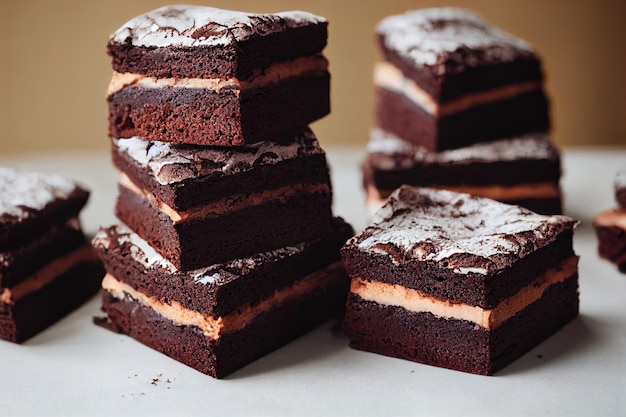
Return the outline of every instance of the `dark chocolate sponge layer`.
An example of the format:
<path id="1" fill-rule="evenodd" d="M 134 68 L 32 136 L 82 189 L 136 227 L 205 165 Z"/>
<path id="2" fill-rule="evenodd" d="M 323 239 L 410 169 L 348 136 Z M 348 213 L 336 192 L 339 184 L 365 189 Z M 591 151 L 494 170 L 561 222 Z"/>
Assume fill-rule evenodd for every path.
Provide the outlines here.
<path id="1" fill-rule="evenodd" d="M 27 294 L 12 304 L 0 302 L 0 339 L 20 343 L 40 332 L 59 320 L 77 308 L 98 292 L 104 271 L 102 264 L 98 261 L 91 262 L 81 262 L 68 271 L 55 278 L 52 282 L 37 290 Z"/>
<path id="2" fill-rule="evenodd" d="M 459 148 L 483 141 L 491 141 L 529 132 L 547 131 L 550 127 L 549 106 L 546 96 L 541 90 L 527 93 L 511 98 L 474 106 L 466 110 L 441 117 L 430 114 L 401 94 L 382 88 L 377 88 L 376 119 L 377 126 L 400 137 L 405 140 L 422 146 L 431 151 Z"/>
<path id="3" fill-rule="evenodd" d="M 323 50 L 327 41 L 327 21 L 321 17 L 303 12 L 286 12 L 274 14 L 257 14 L 230 11 L 207 7 L 178 5 L 164 7 L 139 16 L 128 22 L 111 35 L 107 45 L 108 54 L 112 57 L 113 69 L 118 72 L 139 73 L 161 78 L 222 78 L 235 77 L 243 81 L 275 62 L 287 61 L 303 56 L 317 54 Z M 178 28 L 178 32 L 173 32 L 172 27 Z"/>
<path id="4" fill-rule="evenodd" d="M 441 367 L 482 375 L 490 375 L 509 364 L 555 332 L 578 315 L 578 281 L 576 275 L 563 282 L 550 287 L 539 300 L 528 306 L 494 330 L 488 330 L 468 321 L 442 318 L 429 313 L 415 313 L 396 306 L 385 306 L 364 300 L 353 294 L 349 295 L 343 324 L 344 330 L 350 339 L 350 346 L 357 349 Z"/>
<path id="5" fill-rule="evenodd" d="M 113 94 L 107 98 L 109 105 L 109 134 L 115 138 L 141 137 L 147 140 L 217 146 L 235 146 L 267 139 L 286 131 L 301 128 L 329 113 L 330 107 L 329 87 L 330 77 L 327 72 L 323 74 L 310 75 L 284 80 L 265 88 L 249 90 L 225 89 L 216 92 L 209 89 L 164 87 L 151 89 L 130 87 Z"/>

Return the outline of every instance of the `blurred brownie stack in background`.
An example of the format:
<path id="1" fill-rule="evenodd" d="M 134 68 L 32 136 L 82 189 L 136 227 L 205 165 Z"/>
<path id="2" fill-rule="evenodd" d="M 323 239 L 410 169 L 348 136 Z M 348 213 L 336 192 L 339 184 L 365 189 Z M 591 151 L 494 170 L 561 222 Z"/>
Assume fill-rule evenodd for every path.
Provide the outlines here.
<path id="1" fill-rule="evenodd" d="M 523 206 L 543 214 L 561 213 L 560 155 L 548 136 L 550 126 L 549 105 L 544 89 L 541 62 L 531 45 L 489 24 L 468 10 L 452 8 L 433 8 L 411 11 L 383 19 L 376 28 L 383 59 L 374 66 L 374 81 L 376 92 L 376 126 L 372 129 L 363 171 L 370 213 L 380 207 L 393 190 L 403 184 L 434 187 L 473 194 Z"/>

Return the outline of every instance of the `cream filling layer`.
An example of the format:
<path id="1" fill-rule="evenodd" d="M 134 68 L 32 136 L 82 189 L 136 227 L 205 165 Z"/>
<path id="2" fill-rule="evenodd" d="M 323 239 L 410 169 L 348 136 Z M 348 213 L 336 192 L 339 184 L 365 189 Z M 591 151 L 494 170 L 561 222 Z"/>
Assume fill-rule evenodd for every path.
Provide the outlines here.
<path id="1" fill-rule="evenodd" d="M 571 277 L 577 272 L 578 262 L 578 256 L 573 256 L 564 260 L 557 266 L 549 270 L 512 296 L 504 300 L 493 309 L 484 309 L 480 307 L 459 303 L 454 303 L 433 298 L 418 291 L 398 285 L 364 280 L 356 277 L 352 279 L 350 291 L 365 300 L 388 306 L 398 306 L 415 313 L 431 313 L 436 316 L 448 319 L 466 320 L 477 324 L 486 329 L 492 329 L 496 328 L 527 306 L 540 299 L 545 291 L 552 285 L 562 282 Z"/>
<path id="2" fill-rule="evenodd" d="M 626 209 L 618 208 L 616 209 L 608 210 L 598 213 L 594 219 L 594 223 L 599 226 L 610 227 L 616 227 L 621 229 L 626 230 Z"/>
<path id="3" fill-rule="evenodd" d="M 209 89 L 217 92 L 225 88 L 237 88 L 236 94 L 243 90 L 255 88 L 261 88 L 278 83 L 285 79 L 310 74 L 325 73 L 328 69 L 328 62 L 322 54 L 310 56 L 300 57 L 290 61 L 276 63 L 246 80 L 240 80 L 234 77 L 225 79 L 215 78 L 160 78 L 148 76 L 143 74 L 114 72 L 107 90 L 107 97 L 127 87 L 154 88 L 174 87 L 181 88 L 188 88 Z"/>
<path id="4" fill-rule="evenodd" d="M 528 81 L 499 87 L 486 91 L 471 93 L 445 102 L 440 104 L 435 101 L 432 96 L 422 89 L 412 80 L 405 77 L 397 67 L 387 62 L 376 62 L 374 69 L 374 85 L 405 96 L 429 114 L 442 117 L 458 113 L 476 106 L 512 98 L 529 92 L 541 90 L 543 84 L 539 81 Z"/>
<path id="5" fill-rule="evenodd" d="M 0 302 L 8 304 L 13 304 L 27 294 L 37 291 L 52 282 L 60 275 L 67 272 L 77 264 L 84 261 L 96 261 L 97 257 L 92 248 L 86 245 L 64 256 L 57 258 L 46 265 L 25 280 L 10 288 L 4 288 L 0 294 Z"/>
<path id="6" fill-rule="evenodd" d="M 478 186 L 433 186 L 432 188 L 442 189 L 452 191 L 503 201 L 509 201 L 525 199 L 559 198 L 561 194 L 558 185 L 550 182 L 541 182 L 543 183 L 524 184 L 509 186 L 496 185 Z M 372 196 L 372 200 L 378 199 L 385 200 L 390 195 L 392 191 L 386 190 L 379 190 L 371 184 L 367 189 L 368 196 Z"/>
<path id="7" fill-rule="evenodd" d="M 275 189 L 226 197 L 218 201 L 212 202 L 200 207 L 185 211 L 177 211 L 165 203 L 157 199 L 153 194 L 146 190 L 142 189 L 132 182 L 128 176 L 122 173 L 119 180 L 119 184 L 139 196 L 148 200 L 152 206 L 156 208 L 170 218 L 174 224 L 189 220 L 210 216 L 217 216 L 224 213 L 237 211 L 264 203 L 270 201 L 285 201 L 297 193 L 304 192 L 312 194 L 319 193 L 331 193 L 329 184 L 307 183 L 301 183 L 280 187 Z"/>
<path id="8" fill-rule="evenodd" d="M 122 300 L 127 295 L 142 305 L 151 309 L 165 318 L 181 326 L 197 326 L 209 339 L 218 340 L 222 334 L 235 332 L 244 328 L 257 317 L 262 314 L 278 307 L 287 302 L 317 291 L 323 291 L 337 280 L 338 274 L 344 274 L 342 262 L 337 262 L 322 270 L 311 274 L 289 287 L 276 291 L 266 299 L 256 304 L 245 305 L 229 315 L 216 317 L 186 308 L 176 301 L 164 302 L 155 297 L 144 294 L 108 274 L 103 278 L 102 287 L 115 298 Z"/>

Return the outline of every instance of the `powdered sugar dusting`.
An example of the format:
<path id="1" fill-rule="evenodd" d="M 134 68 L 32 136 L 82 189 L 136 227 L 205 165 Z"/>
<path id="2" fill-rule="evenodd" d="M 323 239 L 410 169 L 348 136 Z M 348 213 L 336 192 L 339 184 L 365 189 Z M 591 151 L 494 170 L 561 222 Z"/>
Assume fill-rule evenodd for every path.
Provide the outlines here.
<path id="1" fill-rule="evenodd" d="M 375 160 L 381 169 L 408 168 L 418 162 L 426 164 L 447 164 L 477 162 L 488 162 L 530 160 L 558 160 L 558 152 L 546 133 L 532 133 L 491 142 L 482 142 L 466 147 L 436 152 L 431 152 L 424 148 L 406 141 L 392 134 L 381 129 L 373 129 L 367 147 L 368 153 L 389 157 Z"/>
<path id="2" fill-rule="evenodd" d="M 483 59 L 488 56 L 495 61 L 505 62 L 510 61 L 524 53 L 533 53 L 533 49 L 530 44 L 503 31 L 489 24 L 475 14 L 465 9 L 453 8 L 430 8 L 410 11 L 400 15 L 393 15 L 382 20 L 377 27 L 377 32 L 382 36 L 385 46 L 412 61 L 418 67 L 435 65 L 444 61 L 448 54 L 464 49 L 465 51 L 462 58 L 465 65 L 471 66 L 477 63 L 479 53 Z"/>
<path id="3" fill-rule="evenodd" d="M 324 152 L 312 132 L 307 129 L 288 143 L 278 143 L 266 141 L 236 147 L 224 148 L 187 145 L 177 145 L 165 142 L 149 142 L 137 137 L 113 140 L 114 145 L 120 153 L 125 153 L 139 165 L 150 170 L 158 182 L 163 185 L 172 184 L 200 176 L 217 175 L 228 175 L 249 170 L 258 165 L 273 165 L 285 160 L 292 159 L 305 155 L 323 154 Z"/>
<path id="4" fill-rule="evenodd" d="M 28 215 L 28 211 L 38 211 L 43 209 L 48 205 L 58 200 L 67 199 L 76 188 L 77 184 L 67 179 L 57 175 L 53 175 L 35 172 L 22 171 L 17 169 L 0 167 L 0 215 L 8 215 L 20 218 Z"/>
<path id="5" fill-rule="evenodd" d="M 508 205 L 491 200 L 448 191 L 403 186 L 394 192 L 387 203 L 373 217 L 373 224 L 361 234 L 351 239 L 348 244 L 357 245 L 360 250 L 389 256 L 395 264 L 411 260 L 435 262 L 458 273 L 481 273 L 486 274 L 506 268 L 516 261 L 553 241 L 562 232 L 575 226 L 578 222 L 566 216 L 544 216 L 520 207 Z"/>
<path id="6" fill-rule="evenodd" d="M 142 265 L 147 269 L 154 268 L 161 268 L 166 270 L 170 273 L 188 276 L 196 283 L 206 285 L 222 285 L 248 273 L 260 265 L 266 263 L 268 259 L 275 260 L 293 256 L 304 251 L 311 244 L 306 242 L 262 253 L 252 255 L 248 257 L 233 260 L 182 273 L 170 262 L 160 254 L 145 241 L 124 224 L 119 224 L 108 229 L 102 229 L 94 236 L 92 243 L 94 247 L 109 250 L 113 238 L 118 246 L 128 246 L 131 258 Z"/>
<path id="7" fill-rule="evenodd" d="M 242 41 L 256 33 L 257 26 L 263 23 L 268 24 L 278 24 L 287 27 L 295 27 L 324 22 L 325 18 L 301 11 L 291 11 L 272 14 L 261 14 L 241 12 L 220 9 L 211 7 L 187 5 L 173 5 L 160 8 L 133 18 L 111 35 L 110 41 L 121 43 L 129 42 L 136 46 L 155 46 L 159 47 L 174 46 L 198 46 L 207 45 L 212 46 L 228 44 L 233 41 Z"/>

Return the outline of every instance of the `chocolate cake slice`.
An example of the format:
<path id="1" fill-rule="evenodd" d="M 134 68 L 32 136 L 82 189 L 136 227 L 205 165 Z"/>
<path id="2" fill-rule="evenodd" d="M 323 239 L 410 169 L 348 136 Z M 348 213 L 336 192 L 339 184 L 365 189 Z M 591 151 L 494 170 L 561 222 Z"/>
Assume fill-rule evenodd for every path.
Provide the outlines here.
<path id="1" fill-rule="evenodd" d="M 573 229 L 577 222 L 565 216 L 543 216 L 522 208 L 487 199 L 449 191 L 403 186 L 391 195 L 389 201 L 376 213 L 373 224 L 347 242 L 342 249 L 342 255 L 351 283 L 343 326 L 353 348 L 465 372 L 488 375 L 507 365 L 578 315 L 578 258 L 572 250 Z"/>
<path id="2" fill-rule="evenodd" d="M 88 191 L 75 183 L 59 176 L 18 170 L 10 168 L 0 168 L 0 339 L 21 343 L 49 326 L 79 306 L 98 291 L 100 281 L 104 273 L 102 266 L 82 232 L 78 217 L 80 211 L 86 203 L 89 195 Z"/>
<path id="3" fill-rule="evenodd" d="M 383 19 L 376 27 L 383 58 L 375 67 L 374 78 L 377 93 L 376 118 L 378 127 L 433 151 L 462 147 L 477 142 L 497 139 L 534 131 L 546 131 L 549 127 L 548 101 L 544 93 L 541 62 L 531 45 L 491 25 L 468 10 L 453 8 L 431 8 L 410 11 Z"/>
<path id="4" fill-rule="evenodd" d="M 113 140 L 113 162 L 122 172 L 116 211 L 118 217 L 179 269 L 190 270 L 254 253 L 263 252 L 323 236 L 330 231 L 332 220 L 332 196 L 330 179 L 325 154 L 312 132 L 307 128 L 282 144 L 266 141 L 236 147 L 220 148 L 186 145 L 175 145 L 164 142 L 149 142 L 136 138 Z"/>
<path id="5" fill-rule="evenodd" d="M 327 21 L 322 17 L 299 11 L 264 14 L 245 13 L 201 6 L 175 5 L 160 8 L 132 19 L 111 35 L 107 46 L 114 72 L 107 94 L 109 106 L 109 133 L 114 138 L 142 137 L 147 140 L 206 145 L 236 146 L 261 140 L 303 127 L 329 113 L 329 76 L 327 59 L 321 54 L 327 42 Z"/>
<path id="6" fill-rule="evenodd" d="M 108 273 L 102 283 L 104 289 L 103 308 L 108 316 L 100 323 L 111 330 L 129 335 L 140 342 L 214 378 L 222 378 L 290 341 L 342 312 L 349 283 L 340 259 L 339 249 L 353 233 L 351 227 L 340 219 L 336 219 L 331 233 L 317 239 L 188 272 L 182 272 L 155 251 L 141 238 L 123 226 L 114 226 L 100 231 L 92 241 L 103 260 Z"/>
<path id="7" fill-rule="evenodd" d="M 379 129 L 373 129 L 367 149 L 367 155 L 363 165 L 364 183 L 367 194 L 370 214 L 382 206 L 392 191 L 404 184 L 446 189 L 494 199 L 506 203 L 520 205 L 541 214 L 561 214 L 561 190 L 559 184 L 561 173 L 559 153 L 545 133 L 531 133 L 512 138 L 476 144 L 457 149 L 433 152 Z"/>
<path id="8" fill-rule="evenodd" d="M 614 182 L 614 186 L 615 198 L 619 206 L 618 208 L 603 211 L 597 214 L 592 223 L 598 239 L 598 251 L 600 256 L 615 264 L 621 273 L 626 273 L 626 170 L 621 170 L 616 175 Z"/>

